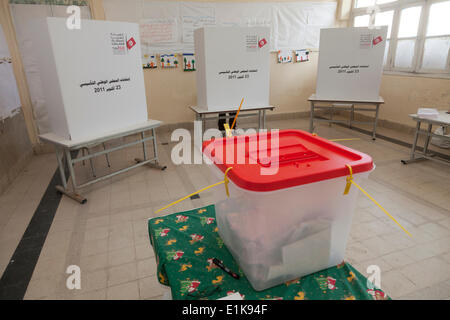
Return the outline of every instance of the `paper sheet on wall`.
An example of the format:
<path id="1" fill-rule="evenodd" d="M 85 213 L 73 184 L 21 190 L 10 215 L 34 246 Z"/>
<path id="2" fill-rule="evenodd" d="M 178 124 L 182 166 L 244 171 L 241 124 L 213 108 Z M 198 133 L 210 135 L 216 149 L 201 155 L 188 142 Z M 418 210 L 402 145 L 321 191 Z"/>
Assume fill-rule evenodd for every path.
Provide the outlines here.
<path id="1" fill-rule="evenodd" d="M 319 48 L 320 30 L 322 28 L 332 27 L 335 21 L 336 3 L 324 3 L 320 4 L 314 3 L 287 3 L 279 5 L 274 15 L 275 46 L 279 49 L 317 48 Z M 325 6 L 328 10 L 323 10 Z"/>
<path id="2" fill-rule="evenodd" d="M 142 64 L 144 69 L 153 69 L 157 68 L 157 58 L 155 54 L 148 52 L 148 48 L 144 47 L 146 46 L 141 46 L 142 56 Z"/>
<path id="3" fill-rule="evenodd" d="M 173 43 L 177 42 L 178 34 L 177 22 L 175 18 L 164 18 L 158 19 L 152 18 L 154 19 L 150 19 L 140 20 L 139 24 L 141 41 L 143 43 L 150 44 Z"/>
<path id="4" fill-rule="evenodd" d="M 274 7 L 266 3 L 257 2 L 253 3 L 249 2 L 245 3 L 235 3 L 237 2 L 229 3 L 221 2 L 219 3 L 214 3 L 216 11 L 216 21 L 217 25 L 222 26 L 251 27 L 267 27 L 271 28 L 270 36 L 268 40 L 271 50 L 272 51 L 277 51 L 273 44 L 274 44 L 273 37 L 273 17 Z"/>
<path id="5" fill-rule="evenodd" d="M 292 54 L 291 50 L 279 50 L 278 53 L 278 63 L 288 63 L 292 62 Z"/>
<path id="6" fill-rule="evenodd" d="M 0 65 L 0 119 L 2 119 L 13 116 L 20 108 L 21 103 L 19 97 L 15 79 L 12 68 L 12 64 L 8 62 L 2 62 Z"/>
<path id="7" fill-rule="evenodd" d="M 154 53 L 189 52 L 193 50 L 193 29 L 208 25 L 231 26 L 271 26 L 271 33 L 269 44 L 272 52 L 282 49 L 294 50 L 304 48 L 318 48 L 320 28 L 334 27 L 336 12 L 336 2 L 319 1 L 289 2 L 227 2 L 223 1 L 213 2 L 191 2 L 140 0 L 103 0 L 107 20 L 137 22 L 141 19 L 159 19 L 174 18 L 177 22 L 178 40 L 174 43 L 162 43 L 151 46 L 150 50 Z"/>
<path id="8" fill-rule="evenodd" d="M 295 60 L 293 61 L 298 62 L 304 62 L 309 61 L 309 51 L 305 49 L 301 49 L 303 50 L 294 50 L 294 54 Z"/>
<path id="9" fill-rule="evenodd" d="M 12 67 L 12 65 L 9 51 L 4 34 L 2 29 L 0 25 L 0 119 L 4 119 L 13 115 L 19 110 L 21 105 L 15 78 Z"/>
<path id="10" fill-rule="evenodd" d="M 184 43 L 194 43 L 194 30 L 206 26 L 211 26 L 216 25 L 216 19 L 215 12 L 214 8 L 210 7 L 198 7 L 187 5 L 183 5 L 181 10 L 182 18 L 182 31 L 183 29 L 182 39 Z"/>
<path id="11" fill-rule="evenodd" d="M 178 66 L 178 54 L 161 54 L 160 57 L 161 68 L 177 68 Z"/>

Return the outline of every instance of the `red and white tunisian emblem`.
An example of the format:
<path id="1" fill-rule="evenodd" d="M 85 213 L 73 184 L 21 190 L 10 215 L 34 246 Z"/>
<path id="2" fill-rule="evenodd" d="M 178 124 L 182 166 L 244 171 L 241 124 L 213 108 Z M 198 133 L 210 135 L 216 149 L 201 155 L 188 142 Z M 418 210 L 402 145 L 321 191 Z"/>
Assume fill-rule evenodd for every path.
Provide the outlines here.
<path id="1" fill-rule="evenodd" d="M 259 48 L 261 48 L 267 44 L 267 40 L 264 38 L 260 40 L 259 40 L 258 44 Z"/>
<path id="2" fill-rule="evenodd" d="M 375 37 L 373 40 L 373 45 L 377 45 L 379 43 L 383 41 L 381 40 L 383 40 L 381 36 L 377 36 L 379 37 Z"/>
<path id="3" fill-rule="evenodd" d="M 132 36 L 127 42 L 127 46 L 128 50 L 129 50 L 136 45 L 136 42 Z"/>

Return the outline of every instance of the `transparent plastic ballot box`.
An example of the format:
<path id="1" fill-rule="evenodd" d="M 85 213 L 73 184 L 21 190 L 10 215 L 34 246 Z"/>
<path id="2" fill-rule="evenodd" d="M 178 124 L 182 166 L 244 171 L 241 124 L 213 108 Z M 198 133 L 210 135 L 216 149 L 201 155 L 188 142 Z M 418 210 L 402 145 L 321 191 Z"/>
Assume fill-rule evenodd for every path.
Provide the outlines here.
<path id="1" fill-rule="evenodd" d="M 216 139 L 203 143 L 203 154 L 213 163 L 209 166 L 218 179 L 224 179 L 224 174 L 228 168 L 232 168 L 227 174 L 228 180 L 229 198 L 222 187 L 215 188 L 216 216 L 219 234 L 255 290 L 263 290 L 290 280 L 334 266 L 343 261 L 353 214 L 359 189 L 352 187 L 347 195 L 343 195 L 349 170 L 347 164 L 351 166 L 355 183 L 361 184 L 374 168 L 372 158 L 363 153 L 300 130 L 281 130 L 276 133 L 270 132 Z"/>

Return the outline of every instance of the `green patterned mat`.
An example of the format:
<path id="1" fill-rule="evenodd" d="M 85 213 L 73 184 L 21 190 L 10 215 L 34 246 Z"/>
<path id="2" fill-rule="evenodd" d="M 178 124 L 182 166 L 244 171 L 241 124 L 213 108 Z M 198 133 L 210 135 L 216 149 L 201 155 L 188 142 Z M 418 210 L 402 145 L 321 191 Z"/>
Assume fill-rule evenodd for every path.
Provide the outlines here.
<path id="1" fill-rule="evenodd" d="M 367 289 L 367 279 L 349 264 L 344 262 L 335 267 L 330 268 L 282 284 L 262 291 L 255 291 L 250 284 L 219 236 L 215 218 L 215 209 L 213 205 L 148 220 L 150 240 L 153 246 L 157 263 L 158 278 L 161 284 L 170 286 L 173 299 L 189 300 L 204 299 L 217 299 L 238 291 L 244 299 L 255 300 L 275 299 L 316 300 L 357 300 L 390 299 L 382 290 L 377 289 L 373 290 Z M 217 258 L 223 261 L 225 266 L 240 274 L 241 278 L 236 280 L 211 263 L 211 258 Z"/>

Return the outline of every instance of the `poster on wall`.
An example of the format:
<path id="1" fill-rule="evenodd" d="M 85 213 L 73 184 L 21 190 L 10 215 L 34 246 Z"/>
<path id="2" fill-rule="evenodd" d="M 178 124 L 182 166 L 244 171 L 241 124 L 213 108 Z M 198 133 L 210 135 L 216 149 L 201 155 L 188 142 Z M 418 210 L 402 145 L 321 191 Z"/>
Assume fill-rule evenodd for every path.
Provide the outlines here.
<path id="1" fill-rule="evenodd" d="M 182 31 L 183 29 L 182 38 L 183 43 L 194 43 L 194 30 L 203 27 L 208 26 L 212 26 L 216 24 L 215 8 L 211 6 L 207 5 L 196 4 L 188 3 L 181 3 L 181 9 Z"/>
<path id="2" fill-rule="evenodd" d="M 177 68 L 178 66 L 178 58 L 177 60 L 178 55 L 176 54 L 161 54 L 160 57 L 161 68 Z"/>
<path id="3" fill-rule="evenodd" d="M 183 53 L 183 70 L 186 71 L 195 71 L 195 57 L 194 53 Z"/>
<path id="4" fill-rule="evenodd" d="M 0 57 L 0 120 L 11 117 L 15 114 L 20 111 L 21 102 L 19 96 L 15 78 L 12 67 L 12 63 L 11 58 L 7 57 Z"/>
<path id="5" fill-rule="evenodd" d="M 292 62 L 292 51 L 290 50 L 279 50 L 278 52 L 277 59 L 278 63 L 288 63 Z"/>
<path id="6" fill-rule="evenodd" d="M 160 44 L 175 43 L 178 38 L 178 30 L 177 23 L 175 18 L 155 18 L 153 19 L 148 19 L 140 20 L 139 24 L 140 36 L 142 43 L 151 44 Z"/>
<path id="7" fill-rule="evenodd" d="M 294 61 L 297 62 L 304 62 L 309 61 L 309 50 L 303 49 L 301 50 L 295 50 L 294 53 Z"/>
<path id="8" fill-rule="evenodd" d="M 379 91 L 383 67 L 383 61 L 386 43 L 387 26 L 382 27 L 368 28 L 364 27 L 352 28 L 343 28 L 321 29 L 317 80 L 316 89 L 316 96 L 321 99 L 340 100 L 352 100 L 371 101 L 379 99 Z"/>
<path id="9" fill-rule="evenodd" d="M 153 69 L 157 68 L 157 60 L 156 55 L 152 54 L 144 54 L 143 57 L 143 68 L 146 69 Z"/>
<path id="10" fill-rule="evenodd" d="M 277 3 L 277 8 L 274 12 L 273 17 L 274 40 L 276 41 L 275 47 L 279 50 L 297 48 L 319 48 L 320 28 L 328 28 L 333 27 L 336 20 L 336 14 L 337 2 L 326 1 L 320 2 L 297 1 L 295 2 Z"/>
<path id="11" fill-rule="evenodd" d="M 17 85 L 12 66 L 12 61 L 8 47 L 1 26 L 0 27 L 0 120 L 13 116 L 16 112 L 20 111 L 21 102 L 19 97 Z"/>
<path id="12" fill-rule="evenodd" d="M 175 52 L 189 52 L 193 51 L 194 35 L 194 30 L 206 26 L 269 27 L 271 31 L 269 37 L 272 53 L 282 49 L 305 48 L 312 48 L 317 49 L 319 44 L 319 28 L 329 28 L 335 26 L 337 1 L 186 1 L 114 0 L 103 0 L 103 4 L 106 20 L 139 22 L 147 27 L 146 36 L 142 36 L 142 42 L 151 46 L 150 51 L 157 54 Z M 175 38 L 175 24 L 177 31 L 176 41 L 172 42 Z"/>

